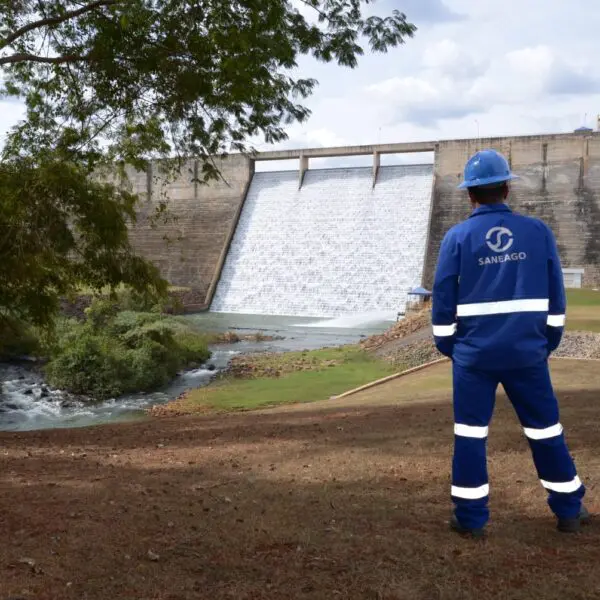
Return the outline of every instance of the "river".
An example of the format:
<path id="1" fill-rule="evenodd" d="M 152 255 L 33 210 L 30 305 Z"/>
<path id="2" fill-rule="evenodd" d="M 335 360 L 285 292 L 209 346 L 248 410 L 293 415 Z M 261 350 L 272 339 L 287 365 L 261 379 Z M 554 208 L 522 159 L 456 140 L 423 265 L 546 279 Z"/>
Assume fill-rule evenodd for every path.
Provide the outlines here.
<path id="1" fill-rule="evenodd" d="M 145 408 L 173 400 L 186 390 L 208 385 L 218 372 L 225 369 L 233 356 L 240 353 L 299 351 L 357 343 L 362 337 L 385 331 L 390 325 L 394 315 L 383 313 L 355 315 L 330 320 L 305 318 L 211 313 L 187 316 L 207 331 L 231 331 L 241 334 L 259 332 L 264 335 L 283 339 L 261 342 L 245 342 L 211 347 L 213 353 L 210 360 L 200 368 L 182 373 L 163 389 L 150 393 L 133 394 L 97 403 L 85 403 L 59 390 L 53 389 L 46 385 L 41 375 L 28 363 L 0 364 L 0 431 L 22 431 L 53 428 L 86 426 L 145 418 Z"/>

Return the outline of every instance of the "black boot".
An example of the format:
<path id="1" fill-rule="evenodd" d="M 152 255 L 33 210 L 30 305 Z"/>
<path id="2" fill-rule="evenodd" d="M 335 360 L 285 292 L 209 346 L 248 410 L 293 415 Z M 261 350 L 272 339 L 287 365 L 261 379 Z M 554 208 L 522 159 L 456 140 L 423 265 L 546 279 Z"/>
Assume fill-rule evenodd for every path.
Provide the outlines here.
<path id="1" fill-rule="evenodd" d="M 560 532 L 569 533 L 575 533 L 579 532 L 582 524 L 587 524 L 590 519 L 590 515 L 586 507 L 582 505 L 578 517 L 572 518 L 558 519 L 557 527 Z"/>
<path id="2" fill-rule="evenodd" d="M 485 528 L 472 529 L 464 527 L 461 525 L 455 515 L 452 515 L 450 522 L 450 529 L 455 532 L 461 535 L 468 536 L 478 539 L 485 537 Z"/>

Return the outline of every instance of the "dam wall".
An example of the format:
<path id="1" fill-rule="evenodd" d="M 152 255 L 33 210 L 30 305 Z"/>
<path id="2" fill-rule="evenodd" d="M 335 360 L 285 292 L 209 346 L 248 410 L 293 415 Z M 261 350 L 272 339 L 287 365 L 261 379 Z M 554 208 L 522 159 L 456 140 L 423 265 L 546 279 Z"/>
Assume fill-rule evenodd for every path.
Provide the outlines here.
<path id="1" fill-rule="evenodd" d="M 556 236 L 563 268 L 583 269 L 583 286 L 590 287 L 600 285 L 600 134 L 593 133 L 588 135 L 570 134 L 447 141 L 438 142 L 435 146 L 435 182 L 433 194 L 430 233 L 423 284 L 427 287 L 432 285 L 441 240 L 450 227 L 468 216 L 470 207 L 466 191 L 456 189 L 462 179 L 464 165 L 468 158 L 479 149 L 493 148 L 503 153 L 509 161 L 513 170 L 521 178 L 511 183 L 511 193 L 508 203 L 515 211 L 542 219 L 552 228 Z"/>
<path id="2" fill-rule="evenodd" d="M 393 305 L 401 311 L 404 295 L 413 284 L 431 287 L 441 241 L 448 228 L 468 216 L 470 209 L 466 192 L 457 190 L 466 160 L 479 149 L 494 148 L 505 154 L 520 179 L 513 183 L 509 203 L 516 211 L 543 219 L 555 232 L 564 269 L 583 270 L 582 286 L 600 287 L 600 132 L 440 141 L 261 152 L 253 156 L 232 155 L 215 161 L 223 179 L 204 186 L 197 182 L 199 163 L 189 162 L 175 181 L 165 182 L 157 164 L 144 173 L 129 172 L 129 187 L 140 196 L 138 221 L 130 230 L 135 250 L 156 264 L 171 285 L 190 288 L 187 310 L 207 310 L 214 297 L 213 310 L 260 310 L 259 301 L 274 310 L 307 314 L 317 307 L 282 305 L 274 298 L 292 285 L 280 266 L 296 267 L 295 260 L 310 262 L 306 254 L 310 248 L 338 272 L 340 264 L 355 261 L 355 272 L 371 270 L 362 281 L 370 281 L 374 291 L 357 293 L 362 283 L 346 273 L 347 284 L 329 289 L 330 280 L 320 278 L 321 312 L 336 315 L 350 309 L 361 312 Z M 381 167 L 382 154 L 433 152 L 434 164 L 420 180 L 417 205 L 424 210 L 414 208 L 410 181 L 402 167 Z M 340 157 L 372 155 L 372 168 L 310 170 L 311 158 Z M 254 174 L 255 161 L 297 160 L 297 171 Z M 250 269 L 248 259 L 267 252 L 266 239 L 280 240 L 280 246 L 257 272 Z M 168 206 L 168 220 L 153 226 L 151 217 L 163 201 Z M 321 236 L 322 248 L 309 234 L 315 223 L 332 231 Z M 419 232 L 413 240 L 405 225 L 409 221 Z M 402 256 L 402 265 L 392 260 L 391 255 Z M 310 285 L 309 280 L 301 282 L 300 291 Z M 235 305 L 227 290 L 238 296 Z M 272 278 L 270 285 L 262 279 L 265 274 Z M 246 308 L 238 302 L 245 293 Z M 364 258 L 357 259 L 356 252 L 364 252 Z"/>
<path id="3" fill-rule="evenodd" d="M 185 165 L 177 179 L 167 182 L 158 165 L 154 165 L 146 172 L 128 172 L 129 186 L 140 198 L 137 223 L 130 229 L 130 238 L 136 251 L 159 267 L 162 275 L 171 285 L 190 288 L 192 301 L 185 306 L 188 311 L 207 309 L 231 239 L 254 171 L 254 162 L 246 157 L 238 154 L 214 161 L 221 172 L 221 179 L 204 185 L 197 182 L 199 166 L 195 160 Z M 166 219 L 153 220 L 153 216 L 164 201 L 167 207 Z"/>

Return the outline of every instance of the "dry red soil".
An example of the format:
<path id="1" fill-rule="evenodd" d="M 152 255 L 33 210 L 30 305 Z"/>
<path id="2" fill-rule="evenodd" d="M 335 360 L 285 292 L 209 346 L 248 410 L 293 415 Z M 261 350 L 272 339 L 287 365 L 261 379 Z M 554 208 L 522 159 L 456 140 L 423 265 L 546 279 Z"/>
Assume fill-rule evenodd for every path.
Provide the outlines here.
<path id="1" fill-rule="evenodd" d="M 0 538 L 0 598 L 97 600 L 300 599 L 444 600 L 449 599 L 575 599 L 600 598 L 600 521 L 574 537 L 559 534 L 534 471 L 525 441 L 510 408 L 500 399 L 490 437 L 491 521 L 486 541 L 465 540 L 448 532 L 452 415 L 447 392 L 436 398 L 415 403 L 378 406 L 355 399 L 345 406 L 321 404 L 300 409 L 189 418 L 179 417 L 85 429 L 0 435 Z M 563 425 L 588 491 L 588 505 L 592 512 L 600 509 L 594 484 L 600 474 L 600 399 L 597 391 L 569 389 L 561 393 Z"/>

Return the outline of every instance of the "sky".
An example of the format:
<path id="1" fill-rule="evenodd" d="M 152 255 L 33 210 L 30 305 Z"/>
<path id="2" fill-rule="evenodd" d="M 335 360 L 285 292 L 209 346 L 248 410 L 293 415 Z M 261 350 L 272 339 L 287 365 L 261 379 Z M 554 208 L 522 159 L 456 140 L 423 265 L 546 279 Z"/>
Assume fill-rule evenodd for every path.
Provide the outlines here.
<path id="1" fill-rule="evenodd" d="M 351 145 L 566 132 L 585 125 L 595 128 L 600 109 L 600 62 L 595 59 L 600 53 L 600 2 L 593 0 L 378 0 L 373 10 L 381 15 L 398 7 L 419 29 L 404 45 L 385 54 L 365 55 L 355 71 L 303 59 L 300 72 L 318 79 L 321 84 L 307 103 L 313 114 L 306 123 L 289 127 L 290 139 L 278 146 L 287 148 Z"/>
<path id="2" fill-rule="evenodd" d="M 306 102 L 313 115 L 303 124 L 288 127 L 289 139 L 275 146 L 256 143 L 258 149 L 297 148 L 529 134 L 568 132 L 584 124 L 595 128 L 600 108 L 600 62 L 595 59 L 600 53 L 600 2 L 596 0 L 378 0 L 370 10 L 383 16 L 397 7 L 419 28 L 414 38 L 386 54 L 365 54 L 355 70 L 320 63 L 304 56 L 300 61 L 298 72 L 321 82 L 315 92 Z M 0 137 L 22 114 L 22 106 L 14 102 L 0 102 Z"/>

